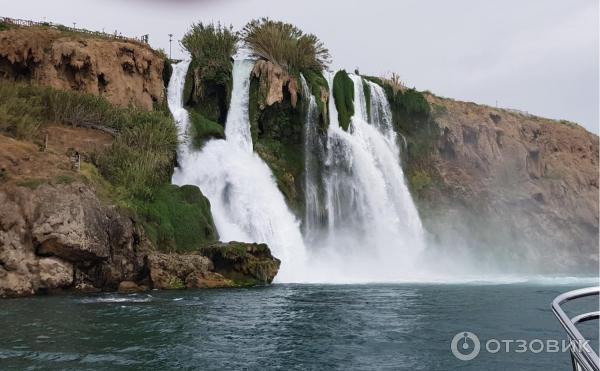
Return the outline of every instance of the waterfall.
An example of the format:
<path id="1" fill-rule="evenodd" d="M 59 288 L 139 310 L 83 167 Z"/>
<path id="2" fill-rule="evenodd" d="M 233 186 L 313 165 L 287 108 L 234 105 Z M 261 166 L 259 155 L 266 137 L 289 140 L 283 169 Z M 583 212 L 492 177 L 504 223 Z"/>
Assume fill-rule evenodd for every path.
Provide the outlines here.
<path id="1" fill-rule="evenodd" d="M 282 261 L 280 272 L 276 279 L 280 281 L 297 281 L 302 279 L 299 270 L 305 267 L 305 249 L 298 222 L 290 212 L 269 168 L 253 150 L 248 113 L 249 89 L 250 75 L 254 62 L 247 60 L 235 60 L 233 68 L 233 91 L 225 128 L 226 140 L 209 140 L 200 151 L 190 150 L 188 144 L 183 141 L 180 152 L 179 165 L 173 176 L 173 183 L 180 185 L 187 184 L 197 185 L 210 201 L 214 221 L 222 241 L 264 242 L 268 244 L 274 255 Z M 189 125 L 189 116 L 185 114 L 181 97 L 188 63 L 183 62 L 175 65 L 173 79 L 169 85 L 170 109 L 179 123 L 180 133 L 184 134 Z"/>
<path id="2" fill-rule="evenodd" d="M 312 243 L 315 239 L 319 229 L 323 222 L 322 207 L 320 199 L 320 191 L 319 180 L 320 178 L 319 169 L 323 154 L 323 143 L 319 134 L 318 119 L 318 109 L 315 98 L 312 94 L 303 75 L 300 76 L 302 91 L 302 95 L 304 102 L 305 117 L 304 136 L 304 155 L 305 171 L 304 184 L 305 202 L 304 235 L 305 241 Z"/>
<path id="3" fill-rule="evenodd" d="M 393 129 L 391 111 L 384 92 L 380 86 L 369 82 L 371 121 L 368 117 L 362 78 L 358 76 L 351 76 L 354 83 L 354 113 L 347 133 L 339 126 L 333 96 L 329 102 L 330 124 L 327 135 L 326 155 L 324 163 L 324 176 L 315 180 L 306 171 L 306 182 L 316 181 L 305 189 L 318 189 L 322 178 L 324 191 L 323 200 L 326 215 L 320 240 L 314 242 L 311 253 L 314 269 L 312 281 L 384 281 L 409 279 L 415 271 L 413 263 L 423 247 L 423 231 L 419 216 L 406 184 L 400 162 L 400 154 L 396 135 Z M 307 197 L 306 202 L 315 202 L 315 205 L 307 205 L 306 211 L 320 207 L 319 198 Z M 311 124 L 307 119 L 307 134 L 312 133 L 308 128 Z M 333 75 L 329 80 L 331 92 Z"/>

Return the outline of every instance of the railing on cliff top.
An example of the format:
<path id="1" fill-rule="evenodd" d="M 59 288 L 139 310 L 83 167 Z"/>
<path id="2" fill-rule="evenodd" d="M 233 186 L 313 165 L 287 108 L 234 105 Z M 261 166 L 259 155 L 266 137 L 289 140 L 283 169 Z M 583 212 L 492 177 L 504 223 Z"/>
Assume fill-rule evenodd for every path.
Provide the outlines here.
<path id="1" fill-rule="evenodd" d="M 84 34 L 97 37 L 120 40 L 144 44 L 148 44 L 149 38 L 147 34 L 139 37 L 127 37 L 117 33 L 117 31 L 113 34 L 97 31 L 93 31 L 85 29 L 70 27 L 50 22 L 38 22 L 29 20 L 15 19 L 7 17 L 0 17 L 0 22 L 9 25 L 21 27 L 43 27 L 52 28 L 61 31 L 65 31 Z"/>

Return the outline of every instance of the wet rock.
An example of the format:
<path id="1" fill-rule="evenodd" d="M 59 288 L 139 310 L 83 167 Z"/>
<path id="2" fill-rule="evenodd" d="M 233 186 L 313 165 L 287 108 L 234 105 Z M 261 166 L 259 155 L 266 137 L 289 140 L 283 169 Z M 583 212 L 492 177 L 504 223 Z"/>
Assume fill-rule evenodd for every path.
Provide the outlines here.
<path id="1" fill-rule="evenodd" d="M 219 243 L 199 249 L 201 254 L 210 258 L 214 265 L 214 271 L 233 281 L 237 285 L 245 286 L 250 285 L 271 283 L 279 270 L 280 260 L 274 257 L 266 244 L 258 244 L 235 242 Z"/>

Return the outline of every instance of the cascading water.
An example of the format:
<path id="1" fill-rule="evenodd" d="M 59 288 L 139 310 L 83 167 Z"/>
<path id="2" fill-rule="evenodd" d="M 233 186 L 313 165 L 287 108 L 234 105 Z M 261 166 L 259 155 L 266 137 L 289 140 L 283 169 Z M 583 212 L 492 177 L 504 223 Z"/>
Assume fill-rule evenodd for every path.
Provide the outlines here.
<path id="1" fill-rule="evenodd" d="M 319 230 L 324 221 L 319 191 L 320 191 L 319 182 L 320 177 L 319 170 L 323 155 L 323 147 L 322 138 L 319 134 L 318 119 L 318 109 L 315 98 L 312 94 L 303 75 L 301 75 L 302 96 L 304 97 L 305 107 L 304 150 L 305 176 L 304 182 L 305 202 L 304 233 L 305 241 L 310 244 L 314 241 Z"/>
<path id="2" fill-rule="evenodd" d="M 352 76 L 355 96 L 354 115 L 347 133 L 338 124 L 336 107 L 331 98 L 329 106 L 330 116 L 323 184 L 315 183 L 306 186 L 306 190 L 324 188 L 324 208 L 326 212 L 326 219 L 322 226 L 323 232 L 319 240 L 315 241 L 312 251 L 313 276 L 309 280 L 322 281 L 384 281 L 410 279 L 414 277 L 413 263 L 423 246 L 423 230 L 416 208 L 406 185 L 400 162 L 400 155 L 396 136 L 392 128 L 391 111 L 382 88 L 375 84 L 369 83 L 368 87 L 371 94 L 371 121 L 368 117 L 361 76 Z M 306 210 L 320 210 L 318 197 L 315 205 L 307 205 Z M 307 170 L 307 184 L 315 180 Z M 307 128 L 314 124 L 307 120 L 306 135 L 313 132 Z M 306 202 L 314 202 L 315 197 L 307 197 Z M 332 87 L 332 76 L 330 76 L 330 92 Z"/>
<path id="3" fill-rule="evenodd" d="M 266 242 L 274 253 L 282 262 L 280 271 L 276 279 L 282 281 L 301 281 L 303 275 L 300 271 L 305 265 L 305 249 L 298 222 L 288 209 L 283 196 L 278 189 L 269 167 L 252 151 L 253 147 L 248 114 L 249 88 L 250 74 L 255 62 L 248 60 L 235 60 L 233 68 L 233 86 L 231 102 L 225 128 L 226 140 L 210 140 L 200 151 L 192 151 L 185 142 L 180 151 L 179 166 L 173 175 L 173 183 L 181 185 L 188 184 L 198 185 L 206 197 L 210 200 L 214 221 L 222 241 Z M 181 98 L 188 64 L 183 62 L 175 66 L 173 78 L 169 87 L 169 101 L 170 109 L 180 125 L 180 133 L 184 134 L 189 125 L 189 119 Z"/>

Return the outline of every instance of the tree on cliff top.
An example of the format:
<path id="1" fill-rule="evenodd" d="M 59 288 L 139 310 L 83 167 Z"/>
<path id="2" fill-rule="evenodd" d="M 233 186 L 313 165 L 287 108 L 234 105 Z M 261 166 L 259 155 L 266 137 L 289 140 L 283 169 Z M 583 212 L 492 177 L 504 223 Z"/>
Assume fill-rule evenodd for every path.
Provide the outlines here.
<path id="1" fill-rule="evenodd" d="M 294 25 L 278 21 L 274 21 L 267 18 L 263 18 L 253 20 L 247 24 L 241 32 L 241 36 L 246 46 L 252 51 L 255 56 L 275 63 L 288 70 L 288 72 L 306 70 L 315 70 L 320 72 L 327 67 L 330 61 L 330 55 L 328 50 L 320 40 L 314 35 L 305 33 Z"/>

